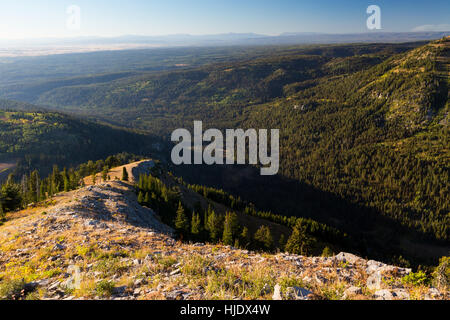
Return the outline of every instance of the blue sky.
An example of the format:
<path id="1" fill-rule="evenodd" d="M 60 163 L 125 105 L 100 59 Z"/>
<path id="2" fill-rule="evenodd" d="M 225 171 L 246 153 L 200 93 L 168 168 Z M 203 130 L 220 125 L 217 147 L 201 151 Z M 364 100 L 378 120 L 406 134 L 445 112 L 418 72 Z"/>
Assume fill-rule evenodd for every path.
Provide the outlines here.
<path id="1" fill-rule="evenodd" d="M 148 35 L 191 34 L 245 33 L 250 32 L 273 35 L 285 32 L 318 32 L 339 33 L 368 32 L 366 25 L 367 16 L 366 9 L 369 5 L 378 5 L 381 9 L 383 31 L 400 31 L 450 29 L 450 0 L 421 1 L 415 0 L 406 1 L 402 0 L 372 1 L 350 0 L 316 0 L 312 1 L 292 0 L 153 0 L 31 0 L 0 0 L 0 38 L 12 39 L 46 37 L 107 36 L 115 36 L 127 34 Z M 67 14 L 66 10 L 69 5 L 78 5 L 81 10 L 81 22 L 79 30 L 71 30 L 66 27 Z"/>

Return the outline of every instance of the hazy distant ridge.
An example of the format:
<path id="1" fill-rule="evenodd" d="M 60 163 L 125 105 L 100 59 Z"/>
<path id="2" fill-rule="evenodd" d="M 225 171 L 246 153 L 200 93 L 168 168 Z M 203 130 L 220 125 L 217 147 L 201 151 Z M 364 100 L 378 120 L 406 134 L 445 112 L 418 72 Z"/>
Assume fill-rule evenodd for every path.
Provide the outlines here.
<path id="1" fill-rule="evenodd" d="M 250 44 L 258 45 L 277 44 L 322 43 L 368 42 L 399 42 L 438 39 L 450 34 L 450 30 L 445 32 L 403 32 L 399 33 L 377 32 L 346 34 L 334 34 L 303 32 L 301 33 L 284 33 L 279 35 L 273 36 L 251 33 L 234 33 L 211 35 L 199 35 L 179 34 L 163 36 L 150 36 L 128 35 L 116 37 L 84 37 L 61 39 L 63 38 L 48 38 L 25 40 L 10 40 L 0 39 L 0 46 L 10 46 L 63 45 L 91 45 L 122 44 L 142 44 L 168 46 L 191 45 L 227 45 Z"/>

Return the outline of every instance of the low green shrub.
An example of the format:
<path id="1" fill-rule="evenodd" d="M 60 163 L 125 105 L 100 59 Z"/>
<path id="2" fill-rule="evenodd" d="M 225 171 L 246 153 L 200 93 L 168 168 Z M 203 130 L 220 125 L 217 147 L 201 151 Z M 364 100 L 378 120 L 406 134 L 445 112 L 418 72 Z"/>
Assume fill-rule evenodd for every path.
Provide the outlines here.
<path id="1" fill-rule="evenodd" d="M 0 299 L 5 300 L 18 300 L 24 298 L 26 295 L 26 285 L 24 281 L 25 280 L 21 280 L 15 279 L 17 280 L 3 280 L 0 284 Z"/>
<path id="2" fill-rule="evenodd" d="M 419 271 L 415 273 L 411 273 L 403 277 L 401 280 L 403 284 L 409 284 L 414 286 L 429 285 L 430 281 L 430 280 L 426 273 L 422 271 Z"/>

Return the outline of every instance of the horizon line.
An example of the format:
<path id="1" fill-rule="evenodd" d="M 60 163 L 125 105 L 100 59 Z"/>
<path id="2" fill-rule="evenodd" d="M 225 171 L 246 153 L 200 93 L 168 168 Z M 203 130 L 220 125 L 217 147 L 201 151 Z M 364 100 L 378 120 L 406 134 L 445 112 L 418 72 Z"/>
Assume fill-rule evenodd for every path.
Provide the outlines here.
<path id="1" fill-rule="evenodd" d="M 373 30 L 372 31 L 358 32 L 325 32 L 303 31 L 295 32 L 297 31 L 287 31 L 276 34 L 269 34 L 250 32 L 240 32 L 216 33 L 210 34 L 206 33 L 202 34 L 188 33 L 161 34 L 157 35 L 133 34 L 109 35 L 90 35 L 68 36 L 47 36 L 16 38 L 0 38 L 0 41 L 15 41 L 38 40 L 59 40 L 80 39 L 87 38 L 110 39 L 130 37 L 155 38 L 183 36 L 188 37 L 224 36 L 227 35 L 250 35 L 262 37 L 279 37 L 284 36 L 307 35 L 355 35 L 378 34 L 419 34 L 442 33 L 450 33 L 450 30 L 434 31 L 395 31 Z"/>

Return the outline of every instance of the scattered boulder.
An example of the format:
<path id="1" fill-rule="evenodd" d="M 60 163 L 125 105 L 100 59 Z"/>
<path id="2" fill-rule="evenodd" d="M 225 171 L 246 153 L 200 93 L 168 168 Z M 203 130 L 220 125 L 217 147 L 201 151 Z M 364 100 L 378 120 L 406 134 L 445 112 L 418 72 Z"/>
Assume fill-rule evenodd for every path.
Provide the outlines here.
<path id="1" fill-rule="evenodd" d="M 119 287 L 115 287 L 113 290 L 113 294 L 116 295 L 122 295 L 126 292 L 127 288 L 126 286 L 121 286 Z"/>
<path id="2" fill-rule="evenodd" d="M 354 264 L 363 261 L 363 259 L 362 258 L 350 253 L 342 252 L 340 253 L 334 257 L 334 259 L 340 262 Z"/>
<path id="3" fill-rule="evenodd" d="M 442 293 L 436 288 L 433 287 L 429 289 L 427 294 L 425 296 L 425 300 L 431 300 L 438 299 L 442 297 Z"/>
<path id="4" fill-rule="evenodd" d="M 186 292 L 182 290 L 176 290 L 171 292 L 165 293 L 165 296 L 167 300 L 184 300 Z"/>
<path id="5" fill-rule="evenodd" d="M 394 296 L 390 290 L 384 289 L 383 290 L 379 290 L 375 292 L 374 297 L 377 300 L 393 300 L 394 298 Z"/>
<path id="6" fill-rule="evenodd" d="M 25 289 L 28 291 L 32 291 L 40 287 L 45 287 L 49 286 L 52 281 L 51 279 L 41 279 L 43 280 L 39 280 L 35 281 L 25 284 Z"/>
<path id="7" fill-rule="evenodd" d="M 373 290 L 378 290 L 382 288 L 382 284 L 383 284 L 381 272 L 376 272 L 369 276 L 366 282 L 366 285 L 368 289 Z"/>
<path id="8" fill-rule="evenodd" d="M 261 296 L 264 296 L 270 293 L 271 291 L 271 287 L 267 284 L 265 284 L 261 290 Z M 241 280 L 240 282 L 242 282 Z M 240 283 L 239 284 L 240 286 Z"/>
<path id="9" fill-rule="evenodd" d="M 396 289 L 390 289 L 392 290 L 385 289 L 376 291 L 374 295 L 374 298 L 378 300 L 407 300 L 411 299 L 409 293 L 404 289 L 398 288 Z"/>
<path id="10" fill-rule="evenodd" d="M 140 279 L 135 280 L 134 285 L 135 287 L 139 287 L 148 283 L 147 282 L 145 279 L 140 278 Z"/>
<path id="11" fill-rule="evenodd" d="M 312 292 L 306 289 L 299 287 L 290 287 L 286 289 L 286 295 L 288 299 L 297 300 L 310 300 L 310 297 L 309 297 L 312 293 Z"/>
<path id="12" fill-rule="evenodd" d="M 54 291 L 59 288 L 60 284 L 60 282 L 58 281 L 53 282 L 48 288 L 47 287 L 48 291 Z"/>
<path id="13" fill-rule="evenodd" d="M 407 290 L 403 289 L 399 288 L 401 289 L 394 289 L 392 292 L 393 295 L 395 299 L 402 300 L 410 300 L 410 295 Z"/>
<path id="14" fill-rule="evenodd" d="M 53 248 L 52 250 L 54 251 L 58 251 L 66 249 L 65 248 L 65 246 L 59 243 L 57 243 Z"/>
<path id="15" fill-rule="evenodd" d="M 352 286 L 350 287 L 344 291 L 344 293 L 342 299 L 348 299 L 350 297 L 362 294 L 363 293 L 361 288 L 360 287 Z"/>
<path id="16" fill-rule="evenodd" d="M 139 296 L 141 293 L 141 289 L 140 288 L 136 288 L 133 292 L 134 297 L 135 296 Z"/>
<path id="17" fill-rule="evenodd" d="M 286 288 L 286 292 L 284 295 L 279 284 L 277 284 L 274 288 L 274 293 L 272 297 L 273 300 L 309 300 L 312 293 L 312 292 L 306 289 L 299 287 L 290 287 Z"/>
<path id="18" fill-rule="evenodd" d="M 375 273 L 375 272 L 379 271 L 379 269 L 387 265 L 385 264 L 377 261 L 371 260 L 370 259 L 367 263 L 366 273 L 370 275 L 371 274 Z"/>

